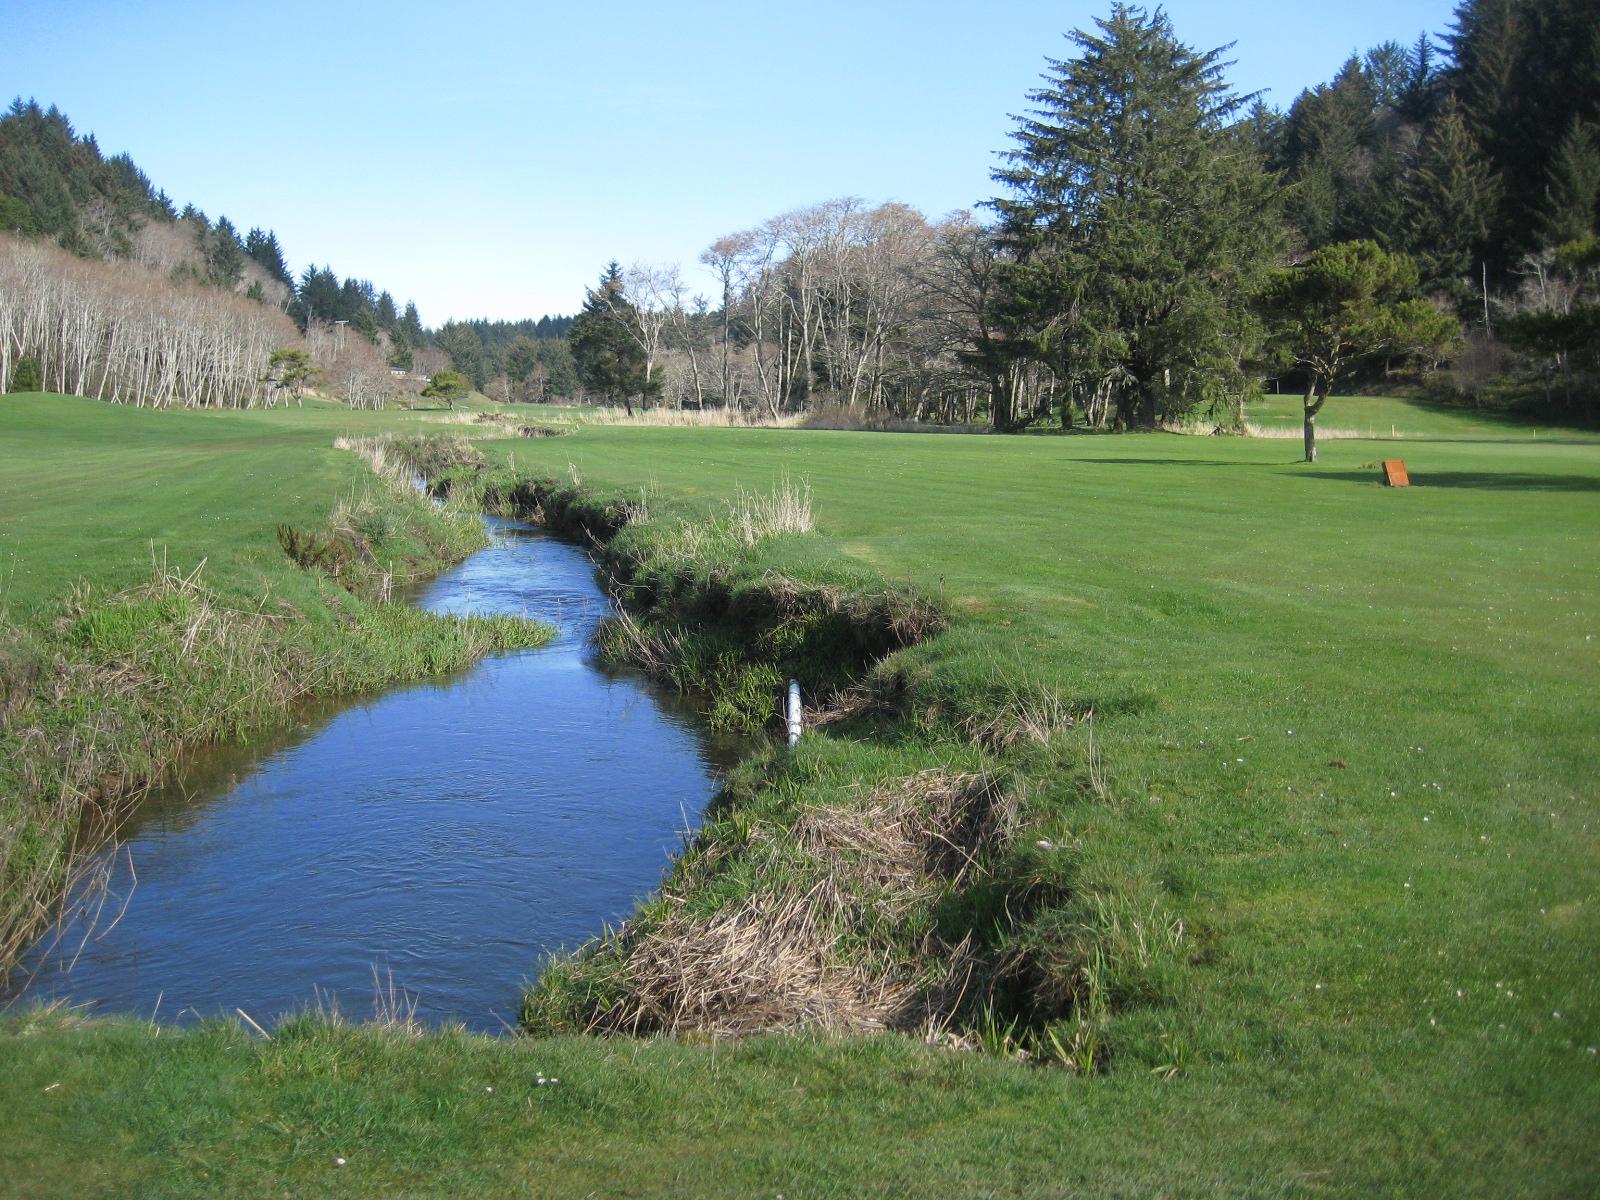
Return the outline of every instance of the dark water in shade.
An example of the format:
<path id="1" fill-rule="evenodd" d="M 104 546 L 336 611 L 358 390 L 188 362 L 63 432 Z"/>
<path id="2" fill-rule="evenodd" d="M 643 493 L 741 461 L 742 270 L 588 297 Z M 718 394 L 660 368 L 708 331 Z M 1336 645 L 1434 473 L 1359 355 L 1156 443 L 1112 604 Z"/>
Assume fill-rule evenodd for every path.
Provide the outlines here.
<path id="1" fill-rule="evenodd" d="M 520 989 L 547 952 L 574 945 L 624 917 L 658 883 L 668 856 L 698 819 L 732 750 L 707 740 L 693 714 L 638 676 L 606 674 L 595 664 L 589 634 L 611 606 L 582 550 L 523 525 L 490 520 L 495 543 L 420 590 L 415 602 L 437 612 L 530 614 L 560 627 L 549 647 L 495 657 L 456 677 L 392 691 L 369 703 L 322 714 L 268 754 L 219 754 L 140 807 L 118 848 L 110 887 L 92 930 L 78 919 L 57 943 L 26 955 L 13 980 L 32 998 L 65 997 L 107 1012 L 127 1012 L 180 1020 L 241 1008 L 265 1025 L 331 991 L 347 1016 L 371 1014 L 374 966 L 417 999 L 417 1017 L 493 1031 L 514 1023 Z"/>

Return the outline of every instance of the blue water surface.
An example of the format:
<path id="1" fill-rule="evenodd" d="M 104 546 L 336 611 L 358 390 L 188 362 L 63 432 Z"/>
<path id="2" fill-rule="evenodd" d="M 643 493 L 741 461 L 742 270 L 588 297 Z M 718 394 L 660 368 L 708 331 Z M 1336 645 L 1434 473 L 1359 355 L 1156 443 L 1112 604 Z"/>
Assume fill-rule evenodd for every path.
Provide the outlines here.
<path id="1" fill-rule="evenodd" d="M 669 854 L 699 819 L 732 749 L 709 741 L 693 713 L 638 676 L 606 674 L 596 663 L 589 635 L 611 606 L 582 550 L 526 525 L 490 519 L 494 544 L 421 589 L 414 602 L 437 612 L 528 614 L 560 627 L 549 647 L 497 656 L 458 676 L 410 687 L 319 717 L 265 757 L 223 753 L 142 804 L 115 850 L 109 888 L 23 960 L 12 987 L 28 996 L 180 1021 L 241 1009 L 263 1025 L 331 995 L 348 1017 L 370 1016 L 376 973 L 415 1001 L 417 1018 L 493 1031 L 514 1023 L 520 988 L 550 951 L 573 946 L 623 918 L 658 883 Z"/>

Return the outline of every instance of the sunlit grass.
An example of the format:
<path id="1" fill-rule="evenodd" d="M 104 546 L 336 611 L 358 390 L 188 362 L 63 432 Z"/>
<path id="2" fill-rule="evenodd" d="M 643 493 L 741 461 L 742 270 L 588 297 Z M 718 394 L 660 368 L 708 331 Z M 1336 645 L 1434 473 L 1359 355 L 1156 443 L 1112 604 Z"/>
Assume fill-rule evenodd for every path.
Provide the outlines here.
<path id="1" fill-rule="evenodd" d="M 1047 1031 L 1099 1073 L 1085 1075 L 887 1038 L 847 1041 L 760 1039 L 721 1045 L 569 1039 L 508 1044 L 453 1034 L 401 1038 L 304 1022 L 270 1044 L 223 1027 L 181 1037 L 140 1024 L 74 1028 L 19 1015 L 0 1027 L 0 1177 L 21 1194 L 123 1193 L 696 1194 L 1590 1194 L 1598 1187 L 1592 1120 L 1600 1105 L 1600 1002 L 1595 730 L 1600 728 L 1600 447 L 1592 437 L 1391 401 L 1335 398 L 1328 424 L 1404 435 L 1413 488 L 1384 489 L 1374 463 L 1394 453 L 1387 441 L 1330 440 L 1312 468 L 1291 441 L 1146 435 L 997 438 L 774 430 L 590 427 L 559 439 L 476 440 L 491 461 L 648 499 L 652 516 L 682 507 L 712 521 L 735 496 L 805 479 L 820 538 L 771 538 L 758 565 L 798 577 L 835 567 L 828 547 L 940 598 L 956 617 L 949 630 L 895 660 L 914 733 L 886 743 L 848 720 L 746 769 L 734 782 L 749 797 L 776 781 L 785 804 L 860 805 L 879 781 L 998 754 L 1025 787 L 994 904 L 1030 888 L 1067 890 L 1057 926 L 1033 930 L 1052 987 L 1080 990 L 1080 1018 Z M 17 552 L 13 603 L 35 605 L 83 574 L 137 583 L 154 532 L 193 562 L 212 546 L 219 589 L 254 590 L 280 519 L 314 526 L 357 477 L 332 436 L 425 428 L 421 414 L 143 414 L 72 408 L 76 433 L 61 439 L 43 407 L 0 416 L 0 433 L 25 437 L 0 523 Z M 1298 432 L 1297 397 L 1255 413 Z M 1000 1052 L 1024 1045 L 998 1012 L 989 1039 Z M 771 827 L 769 808 L 726 815 L 749 833 Z M 149 436 L 171 421 L 186 451 Z M 965 718 L 992 709 L 993 731 Z"/>

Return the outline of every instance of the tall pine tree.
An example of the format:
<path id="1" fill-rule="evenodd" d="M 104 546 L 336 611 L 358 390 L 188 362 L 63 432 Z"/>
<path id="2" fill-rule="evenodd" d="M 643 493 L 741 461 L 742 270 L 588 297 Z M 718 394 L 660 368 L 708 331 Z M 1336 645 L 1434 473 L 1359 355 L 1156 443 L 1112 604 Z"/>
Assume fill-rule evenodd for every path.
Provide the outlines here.
<path id="1" fill-rule="evenodd" d="M 1574 117 L 1558 148 L 1550 169 L 1545 206 L 1540 225 L 1543 240 L 1549 245 L 1558 246 L 1581 240 L 1600 229 L 1600 134 L 1594 126 Z"/>
<path id="2" fill-rule="evenodd" d="M 1361 225 L 1361 191 L 1368 180 L 1367 151 L 1375 131 L 1376 93 L 1359 58 L 1351 56 L 1331 83 L 1308 90 L 1295 101 L 1287 120 L 1284 153 L 1292 186 L 1287 199 L 1290 218 L 1310 245 L 1319 245 L 1350 234 Z"/>
<path id="3" fill-rule="evenodd" d="M 1491 238 L 1502 266 L 1540 244 L 1552 159 L 1574 120 L 1600 123 L 1600 20 L 1594 0 L 1465 0 L 1457 6 L 1455 23 L 1446 39 L 1451 59 L 1447 81 L 1483 154 L 1492 162 L 1504 185 L 1504 197 Z"/>
<path id="4" fill-rule="evenodd" d="M 1467 280 L 1476 274 L 1489 242 L 1501 187 L 1481 154 L 1458 105 L 1449 98 L 1428 131 L 1419 154 L 1408 197 L 1407 242 L 1418 263 L 1424 291 L 1446 292 L 1461 301 L 1474 290 Z"/>
<path id="5" fill-rule="evenodd" d="M 247 235 L 244 244 L 245 254 L 256 263 L 272 278 L 293 289 L 293 278 L 287 267 L 280 243 L 273 232 L 256 227 L 251 229 Z"/>
<path id="6" fill-rule="evenodd" d="M 1237 367 L 1238 316 L 1248 310 L 1242 299 L 1269 265 L 1279 224 L 1275 216 L 1276 180 L 1264 172 L 1246 132 L 1228 127 L 1251 98 L 1233 94 L 1223 80 L 1222 49 L 1199 53 L 1179 42 L 1166 15 L 1119 3 L 1095 31 L 1069 35 L 1079 54 L 1070 60 L 1050 60 L 1043 86 L 1030 94 L 1033 111 L 1019 120 L 1006 167 L 993 176 L 1009 193 L 991 202 L 1002 218 L 1001 238 L 1015 261 L 1007 272 L 1015 325 L 1030 332 L 1031 351 L 1077 387 L 1111 388 L 1121 424 L 1153 425 L 1159 417 L 1185 412 Z"/>
<path id="7" fill-rule="evenodd" d="M 569 333 L 570 348 L 579 379 L 589 393 L 610 403 L 622 403 L 632 415 L 634 397 L 644 397 L 647 390 L 644 352 L 628 327 L 634 310 L 624 291 L 619 264 L 613 261 L 607 267 L 595 289 L 590 292 Z"/>

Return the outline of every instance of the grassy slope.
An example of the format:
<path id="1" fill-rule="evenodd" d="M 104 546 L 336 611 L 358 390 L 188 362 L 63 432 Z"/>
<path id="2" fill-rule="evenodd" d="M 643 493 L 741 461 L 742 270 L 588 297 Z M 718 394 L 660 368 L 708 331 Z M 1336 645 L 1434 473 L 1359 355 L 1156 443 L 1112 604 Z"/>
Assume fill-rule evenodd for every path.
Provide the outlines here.
<path id="1" fill-rule="evenodd" d="M 1292 444 L 1157 436 L 1003 439 L 761 431 L 597 429 L 554 441 L 506 444 L 520 462 L 711 499 L 789 473 L 812 482 L 823 528 L 884 573 L 940 587 L 966 621 L 918 654 L 960 680 L 1020 668 L 1099 708 L 1098 730 L 1117 805 L 1088 806 L 1060 779 L 1055 840 L 1080 839 L 1097 872 L 1155 878 L 1170 895 L 1203 951 L 1192 1001 L 1148 1030 L 1187 1070 L 1159 1083 L 1136 1054 L 1088 1081 L 888 1043 L 834 1047 L 765 1040 L 716 1051 L 669 1045 L 385 1043 L 369 1034 L 305 1032 L 292 1047 L 245 1047 L 225 1035 L 157 1040 L 120 1026 L 1 1041 L 1 1178 L 40 1177 L 40 1195 L 115 1179 L 181 1195 L 219 1190 L 218 1168 L 247 1193 L 282 1169 L 302 1195 L 386 1186 L 439 1194 L 492 1180 L 496 1189 L 681 1191 L 835 1193 L 880 1188 L 949 1193 L 1065 1192 L 1087 1179 L 1106 1192 L 1586 1191 L 1600 1182 L 1591 1133 L 1600 1102 L 1597 863 L 1593 736 L 1600 723 L 1600 620 L 1594 583 L 1600 563 L 1600 447 L 1580 439 L 1534 444 L 1480 425 L 1477 440 L 1407 446 L 1415 489 L 1386 491 L 1364 465 L 1387 451 L 1368 442 L 1328 442 L 1318 469 L 1295 465 Z M 338 414 L 216 417 L 215 429 L 255 429 L 262 455 L 315 460 Z M 526 1084 L 530 1062 L 576 1086 L 555 1105 Z M 481 1090 L 498 1069 L 497 1108 Z M 362 1169 L 335 1176 L 333 1153 Z"/>
<path id="2" fill-rule="evenodd" d="M 304 598 L 315 586 L 288 573 L 273 531 L 279 521 L 307 529 L 321 524 L 335 500 L 370 486 L 370 473 L 355 456 L 332 449 L 335 436 L 404 426 L 418 430 L 437 428 L 425 415 L 354 413 L 321 405 L 288 412 L 156 412 L 127 409 L 62 396 L 16 395 L 0 397 L 0 606 L 20 617 L 59 598 L 79 579 L 110 590 L 141 582 L 149 575 L 151 541 L 166 547 L 173 562 L 189 566 L 208 558 L 207 575 L 232 598 L 256 598 L 268 583 Z"/>

